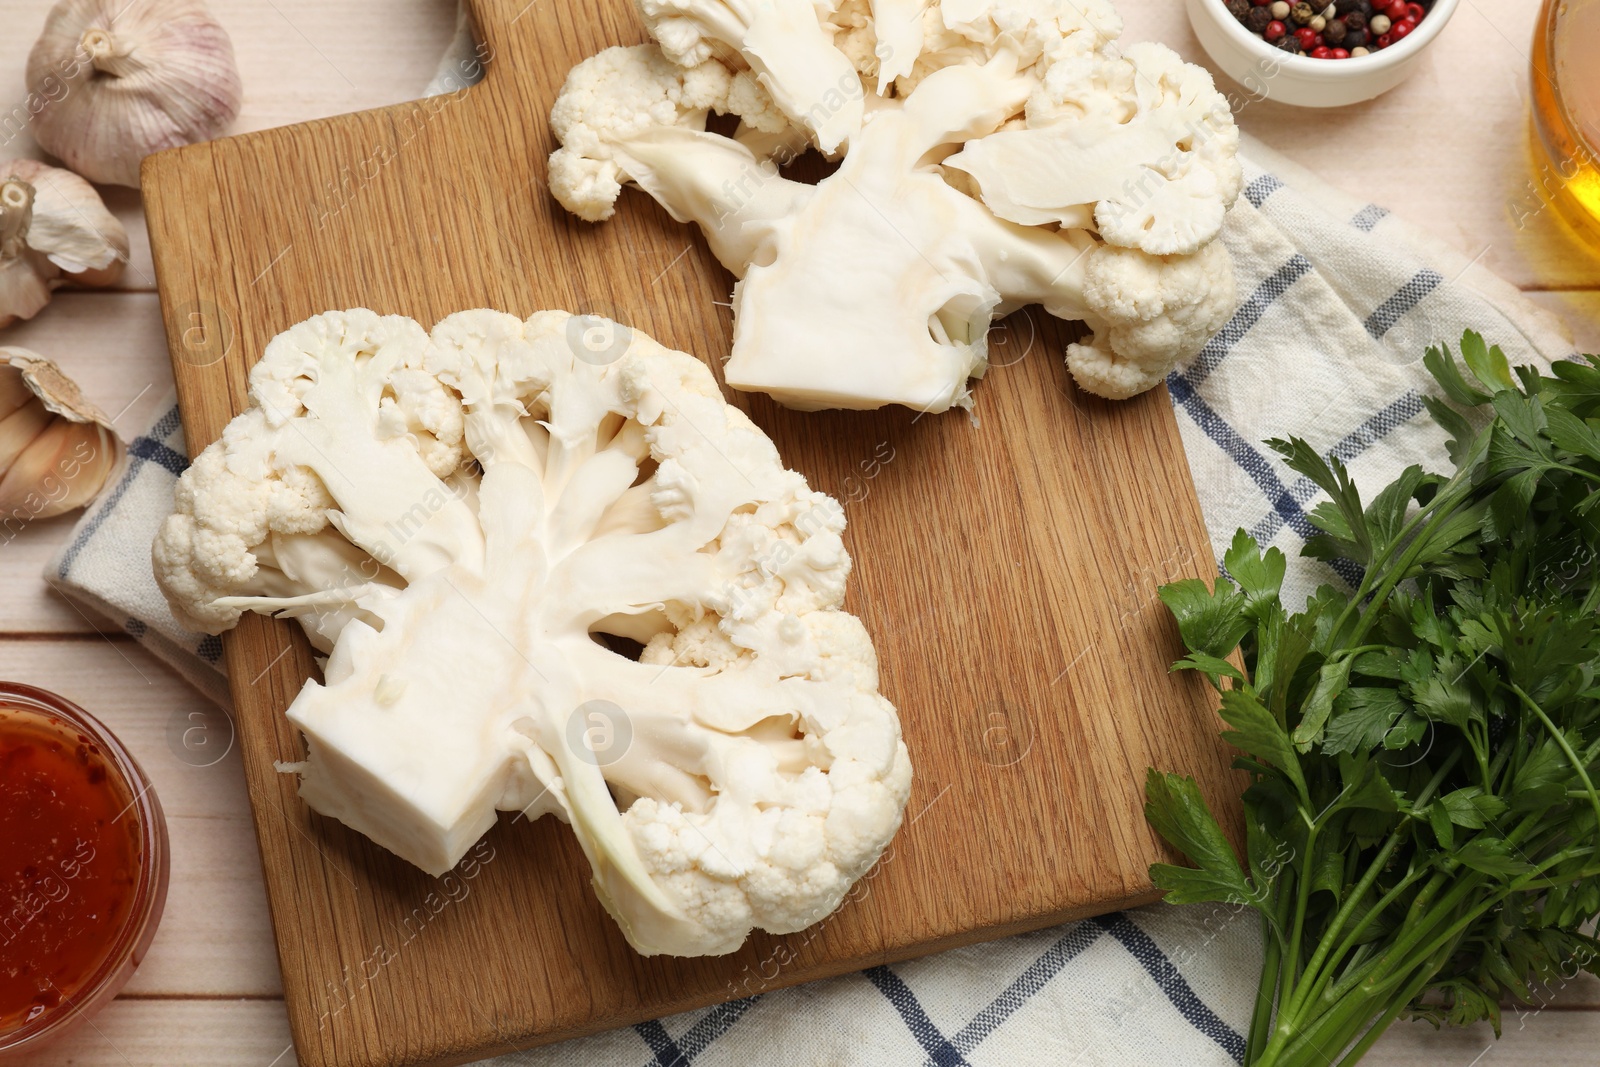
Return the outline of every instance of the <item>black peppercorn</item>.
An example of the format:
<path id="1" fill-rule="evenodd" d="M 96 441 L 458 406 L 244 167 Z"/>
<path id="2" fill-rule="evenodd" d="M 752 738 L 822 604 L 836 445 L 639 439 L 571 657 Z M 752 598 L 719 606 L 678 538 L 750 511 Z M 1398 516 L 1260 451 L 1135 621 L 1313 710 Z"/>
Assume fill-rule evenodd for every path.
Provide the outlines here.
<path id="1" fill-rule="evenodd" d="M 1275 42 L 1275 47 L 1288 53 L 1293 54 L 1302 54 L 1303 50 L 1299 37 L 1289 32 Z"/>
<path id="2" fill-rule="evenodd" d="M 1335 12 L 1337 16 L 1343 16 L 1359 9 L 1363 0 L 1335 0 Z"/>
<path id="3" fill-rule="evenodd" d="M 1324 40 L 1329 47 L 1343 47 L 1347 31 L 1346 24 L 1337 18 L 1326 23 L 1322 33 Z"/>
<path id="4" fill-rule="evenodd" d="M 1364 31 L 1367 27 L 1367 18 L 1358 11 L 1343 16 L 1342 20 L 1349 31 Z"/>
<path id="5" fill-rule="evenodd" d="M 1301 26 L 1307 25 L 1317 13 L 1310 3 L 1302 1 L 1295 3 L 1291 9 L 1290 16 L 1294 23 Z"/>
<path id="6" fill-rule="evenodd" d="M 1252 7 L 1251 0 L 1226 0 L 1226 5 L 1229 13 L 1243 24 Z"/>
<path id="7" fill-rule="evenodd" d="M 1262 35 L 1273 20 L 1270 10 L 1266 7 L 1252 7 L 1246 18 L 1245 25 L 1254 33 Z"/>
<path id="8" fill-rule="evenodd" d="M 1369 45 L 1370 39 L 1369 33 L 1364 29 L 1349 29 L 1347 24 L 1347 29 L 1341 47 L 1352 49 Z"/>

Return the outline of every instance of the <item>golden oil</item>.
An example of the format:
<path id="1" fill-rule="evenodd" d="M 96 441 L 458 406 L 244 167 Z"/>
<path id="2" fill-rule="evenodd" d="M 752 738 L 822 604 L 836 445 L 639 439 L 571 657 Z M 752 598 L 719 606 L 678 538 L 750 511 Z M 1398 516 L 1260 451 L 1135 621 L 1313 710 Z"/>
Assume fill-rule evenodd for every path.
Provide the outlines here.
<path id="1" fill-rule="evenodd" d="M 1535 185 L 1541 198 L 1593 247 L 1600 250 L 1600 147 L 1600 66 L 1592 57 L 1592 46 L 1600 37 L 1600 0 L 1545 0 L 1534 37 L 1531 67 L 1531 94 L 1535 155 Z"/>

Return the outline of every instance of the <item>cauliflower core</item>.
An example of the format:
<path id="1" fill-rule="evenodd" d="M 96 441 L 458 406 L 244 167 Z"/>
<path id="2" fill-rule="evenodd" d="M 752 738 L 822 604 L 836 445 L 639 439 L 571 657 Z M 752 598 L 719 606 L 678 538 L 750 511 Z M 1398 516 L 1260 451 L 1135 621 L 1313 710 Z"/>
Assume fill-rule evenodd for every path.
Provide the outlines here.
<path id="1" fill-rule="evenodd" d="M 1086 322 L 1093 336 L 1067 348 L 1067 363 L 1083 389 L 1114 399 L 1155 386 L 1177 363 L 1193 356 L 1235 309 L 1232 265 L 1216 237 L 1242 183 L 1232 113 L 1208 74 L 1159 44 L 1117 45 L 1121 22 L 1107 0 L 839 0 L 750 4 L 742 0 L 637 0 L 653 44 L 606 50 L 573 68 L 552 111 L 551 193 L 589 222 L 608 219 L 625 182 L 641 187 L 679 220 L 698 223 L 716 256 L 734 276 L 734 344 L 725 379 L 798 408 L 908 406 L 935 412 L 968 402 L 969 382 L 987 367 L 987 332 L 993 319 L 1034 302 L 1056 317 Z M 808 147 L 840 160 L 838 170 L 813 186 L 785 178 L 779 166 Z M 739 120 L 730 137 L 705 130 L 713 112 Z"/>
<path id="2" fill-rule="evenodd" d="M 596 893 L 639 952 L 701 955 L 733 952 L 753 927 L 792 933 L 831 913 L 898 829 L 912 774 L 894 707 L 879 693 L 875 652 L 860 621 L 839 609 L 850 567 L 839 504 L 784 467 L 771 441 L 723 398 L 704 364 L 605 320 L 542 311 L 525 322 L 490 310 L 457 313 L 426 332 L 412 320 L 359 310 L 318 316 L 275 338 L 250 374 L 250 405 L 180 478 L 176 508 L 153 547 L 157 578 L 181 621 L 216 634 L 247 610 L 297 617 L 327 659 L 323 682 L 309 681 L 287 712 L 308 741 L 299 793 L 310 804 L 434 875 L 447 871 L 505 810 L 570 822 L 591 864 Z"/>

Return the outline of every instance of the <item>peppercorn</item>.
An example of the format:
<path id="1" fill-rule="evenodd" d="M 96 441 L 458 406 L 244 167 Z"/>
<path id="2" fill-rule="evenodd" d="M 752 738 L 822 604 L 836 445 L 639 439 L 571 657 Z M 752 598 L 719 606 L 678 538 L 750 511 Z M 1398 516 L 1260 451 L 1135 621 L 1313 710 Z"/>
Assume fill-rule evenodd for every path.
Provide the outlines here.
<path id="1" fill-rule="evenodd" d="M 1353 31 L 1361 31 L 1367 28 L 1367 18 L 1358 12 L 1353 12 L 1348 15 L 1344 16 L 1343 20 L 1348 30 Z"/>
<path id="2" fill-rule="evenodd" d="M 1243 23 L 1252 9 L 1252 5 L 1249 0 L 1226 0 L 1226 5 L 1229 12 L 1239 22 Z"/>
<path id="3" fill-rule="evenodd" d="M 1381 49 L 1386 49 L 1394 42 L 1390 34 L 1386 33 L 1377 36 L 1376 41 L 1377 47 Z"/>
<path id="4" fill-rule="evenodd" d="M 1386 34 L 1390 31 L 1392 23 L 1388 16 L 1379 14 L 1374 16 L 1369 20 L 1368 27 L 1371 32 L 1376 35 L 1382 35 Z"/>
<path id="5" fill-rule="evenodd" d="M 1315 9 L 1304 0 L 1292 6 L 1290 14 L 1292 21 L 1299 26 L 1306 26 L 1316 14 Z"/>
<path id="6" fill-rule="evenodd" d="M 1287 35 L 1287 31 L 1285 24 L 1281 21 L 1277 20 L 1272 20 L 1263 33 L 1263 38 L 1269 43 L 1273 43 Z"/>
<path id="7" fill-rule="evenodd" d="M 1245 24 L 1250 31 L 1258 35 L 1263 34 L 1269 24 L 1273 21 L 1270 11 L 1265 7 L 1254 7 L 1248 14 Z"/>
<path id="8" fill-rule="evenodd" d="M 1301 54 L 1303 50 L 1299 38 L 1293 34 L 1286 34 L 1275 42 L 1275 47 L 1288 53 L 1293 54 Z"/>
<path id="9" fill-rule="evenodd" d="M 1365 29 L 1349 29 L 1347 24 L 1347 29 L 1341 46 L 1354 52 L 1356 48 L 1365 46 L 1369 40 L 1369 35 Z"/>
<path id="10" fill-rule="evenodd" d="M 1394 24 L 1391 29 L 1389 35 L 1393 40 L 1398 40 L 1402 39 L 1410 33 L 1414 28 L 1416 24 L 1406 21 L 1402 21 Z"/>
<path id="11" fill-rule="evenodd" d="M 1326 20 L 1323 15 L 1315 15 L 1307 25 L 1314 33 L 1319 33 L 1325 28 Z"/>
<path id="12" fill-rule="evenodd" d="M 1370 54 L 1368 47 L 1361 46 L 1350 50 L 1351 57 L 1358 57 Z"/>
<path id="13" fill-rule="evenodd" d="M 1415 22 L 1420 21 L 1427 13 L 1420 3 L 1413 2 L 1406 3 L 1406 19 Z"/>
<path id="14" fill-rule="evenodd" d="M 1296 30 L 1294 34 L 1299 41 L 1303 52 L 1309 51 L 1316 46 L 1318 35 L 1317 31 L 1308 26 Z"/>
<path id="15" fill-rule="evenodd" d="M 1331 55 L 1331 50 L 1324 46 L 1319 46 L 1311 51 L 1311 57 L 1317 59 L 1328 59 Z"/>
<path id="16" fill-rule="evenodd" d="M 1362 0 L 1335 0 L 1335 4 L 1336 14 L 1341 17 L 1355 11 L 1359 10 Z"/>
<path id="17" fill-rule="evenodd" d="M 1346 36 L 1346 24 L 1338 18 L 1327 23 L 1323 31 L 1323 36 L 1327 44 L 1331 46 L 1341 46 Z"/>

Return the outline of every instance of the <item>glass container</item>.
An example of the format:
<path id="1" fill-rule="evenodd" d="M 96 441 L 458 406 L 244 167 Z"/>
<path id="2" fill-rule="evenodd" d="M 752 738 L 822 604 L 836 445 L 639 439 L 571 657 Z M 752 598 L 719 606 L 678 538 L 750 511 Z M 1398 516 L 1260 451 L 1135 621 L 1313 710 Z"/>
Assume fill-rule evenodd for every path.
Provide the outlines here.
<path id="1" fill-rule="evenodd" d="M 0 681 L 0 939 L 0 1062 L 25 1062 L 41 1045 L 83 1022 L 117 995 L 144 957 L 160 922 L 168 886 L 170 849 L 161 805 L 144 772 L 122 743 L 90 714 L 58 695 L 26 685 Z"/>
<path id="2" fill-rule="evenodd" d="M 1595 248 L 1600 250 L 1600 149 L 1600 64 L 1595 63 L 1592 50 L 1600 41 L 1600 0 L 1545 0 L 1535 32 L 1532 52 L 1531 97 L 1536 160 L 1534 184 L 1544 202 Z"/>

